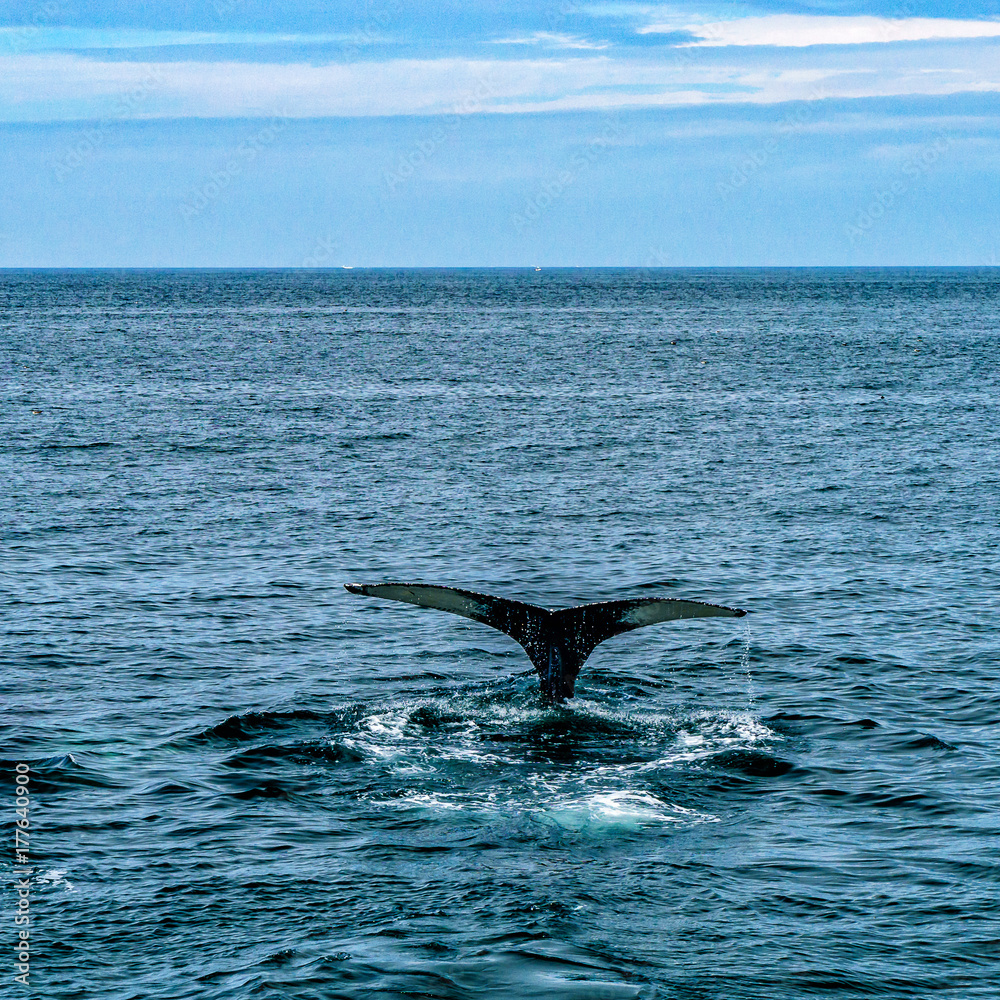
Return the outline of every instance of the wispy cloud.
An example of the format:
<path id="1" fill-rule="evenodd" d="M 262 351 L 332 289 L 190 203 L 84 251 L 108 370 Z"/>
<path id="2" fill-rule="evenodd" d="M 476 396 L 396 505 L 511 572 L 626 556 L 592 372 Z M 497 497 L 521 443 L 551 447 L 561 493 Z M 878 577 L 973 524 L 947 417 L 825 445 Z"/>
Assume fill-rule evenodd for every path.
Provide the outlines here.
<path id="1" fill-rule="evenodd" d="M 503 45 L 525 45 L 540 46 L 557 49 L 602 50 L 609 48 L 610 44 L 606 42 L 595 42 L 575 36 L 544 31 L 537 31 L 529 35 L 494 39 L 492 43 Z"/>
<path id="2" fill-rule="evenodd" d="M 888 57 L 879 50 L 859 50 L 848 65 L 832 57 L 804 62 L 789 57 L 763 62 L 735 48 L 710 59 L 672 63 L 655 58 L 617 59 L 605 53 L 564 58 L 506 59 L 407 59 L 325 64 L 179 60 L 150 63 L 88 58 L 76 53 L 32 54 L 0 57 L 0 121 L 68 120 L 106 117 L 123 92 L 140 85 L 155 65 L 158 82 L 157 90 L 129 116 L 134 118 L 271 116 L 279 113 L 293 117 L 421 115 L 450 113 L 483 79 L 490 79 L 490 97 L 476 111 L 506 113 L 730 103 L 769 103 L 817 99 L 949 94 L 1000 90 L 1000 63 L 993 45 L 935 48 L 932 58 Z"/>
<path id="3" fill-rule="evenodd" d="M 923 18 L 892 19 L 872 16 L 853 16 L 771 15 L 695 24 L 679 24 L 677 20 L 651 24 L 639 29 L 639 33 L 674 33 L 680 28 L 691 33 L 696 39 L 682 44 L 689 46 L 755 46 L 804 47 L 820 45 L 855 45 L 938 40 L 1000 37 L 1000 21 Z"/>
<path id="4" fill-rule="evenodd" d="M 166 48 L 199 46 L 310 45 L 348 44 L 358 39 L 358 34 L 344 33 L 323 33 L 315 34 L 229 31 L 223 32 L 181 31 L 122 28 L 88 28 L 49 26 L 38 26 L 27 30 L 22 27 L 0 27 L 0 51 L 61 51 Z M 365 41 L 370 44 L 374 39 L 366 35 Z"/>

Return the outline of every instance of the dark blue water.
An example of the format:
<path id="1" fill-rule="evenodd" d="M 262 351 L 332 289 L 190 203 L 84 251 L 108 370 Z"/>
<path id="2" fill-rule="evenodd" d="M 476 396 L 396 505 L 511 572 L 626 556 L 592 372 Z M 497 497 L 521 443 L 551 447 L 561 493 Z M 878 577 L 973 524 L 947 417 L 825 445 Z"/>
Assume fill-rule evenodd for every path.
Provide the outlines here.
<path id="1" fill-rule="evenodd" d="M 4 985 L 14 996 L 133 998 L 587 997 L 600 998 L 997 997 L 1000 993 L 1000 691 L 997 642 L 1000 522 L 1000 271 L 950 271 L 8 272 L 0 275 L 2 550 L 2 759 L 31 766 L 31 989 L 14 984 L 13 833 L 6 846 Z M 344 581 L 440 582 L 554 606 L 634 596 L 681 597 L 752 608 L 747 620 L 701 619 L 642 629 L 599 646 L 565 709 L 542 707 L 527 657 L 504 635 L 451 615 L 346 594 Z M 7 782 L 5 829 L 14 831 L 13 780 Z"/>

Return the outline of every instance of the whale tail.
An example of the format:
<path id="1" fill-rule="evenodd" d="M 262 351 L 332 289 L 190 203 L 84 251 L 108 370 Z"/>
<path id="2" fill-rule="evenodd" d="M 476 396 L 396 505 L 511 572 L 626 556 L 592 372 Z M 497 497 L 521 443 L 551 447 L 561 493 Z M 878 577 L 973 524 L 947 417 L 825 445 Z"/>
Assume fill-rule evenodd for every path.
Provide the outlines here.
<path id="1" fill-rule="evenodd" d="M 487 625 L 510 636 L 522 646 L 534 664 L 536 655 L 542 655 L 550 611 L 541 607 L 514 600 L 448 587 L 413 584 L 386 583 L 373 585 L 357 584 L 346 584 L 345 589 L 352 593 L 398 601 L 453 613 Z"/>
<path id="2" fill-rule="evenodd" d="M 508 635 L 523 647 L 540 677 L 543 694 L 548 701 L 558 702 L 573 696 L 575 680 L 584 662 L 600 643 L 618 634 L 656 623 L 696 617 L 741 617 L 748 612 L 741 609 L 692 601 L 652 598 L 613 601 L 581 605 L 573 608 L 552 610 L 510 599 L 447 587 L 412 584 L 387 583 L 374 585 L 346 584 L 345 588 L 352 593 L 394 600 L 453 613 L 487 625 Z"/>

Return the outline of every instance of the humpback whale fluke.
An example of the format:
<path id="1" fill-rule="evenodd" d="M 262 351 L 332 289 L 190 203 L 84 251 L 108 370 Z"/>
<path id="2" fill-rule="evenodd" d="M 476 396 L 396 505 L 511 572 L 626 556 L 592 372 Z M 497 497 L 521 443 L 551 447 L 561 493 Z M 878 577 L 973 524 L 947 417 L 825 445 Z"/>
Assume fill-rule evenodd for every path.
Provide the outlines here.
<path id="1" fill-rule="evenodd" d="M 509 635 L 523 647 L 539 676 L 543 695 L 547 701 L 558 703 L 573 695 L 576 678 L 583 664 L 598 644 L 618 634 L 657 623 L 688 618 L 717 616 L 743 617 L 746 610 L 693 601 L 652 598 L 644 598 L 593 603 L 565 609 L 548 609 L 518 601 L 454 588 L 419 584 L 384 583 L 380 584 L 346 584 L 345 588 L 351 593 L 394 600 L 450 612 L 482 623 Z"/>

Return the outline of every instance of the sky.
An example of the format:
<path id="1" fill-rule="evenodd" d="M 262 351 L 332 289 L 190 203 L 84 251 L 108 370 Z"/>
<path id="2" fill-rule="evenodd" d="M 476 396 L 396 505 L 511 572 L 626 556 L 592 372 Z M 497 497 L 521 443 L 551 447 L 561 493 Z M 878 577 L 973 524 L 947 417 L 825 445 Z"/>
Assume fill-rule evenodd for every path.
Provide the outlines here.
<path id="1" fill-rule="evenodd" d="M 564 0 L 118 0 L 6 0 L 0 14 L 0 267 L 839 266 L 1000 265 L 1000 1 L 940 3 L 910 0 L 677 4 Z"/>

